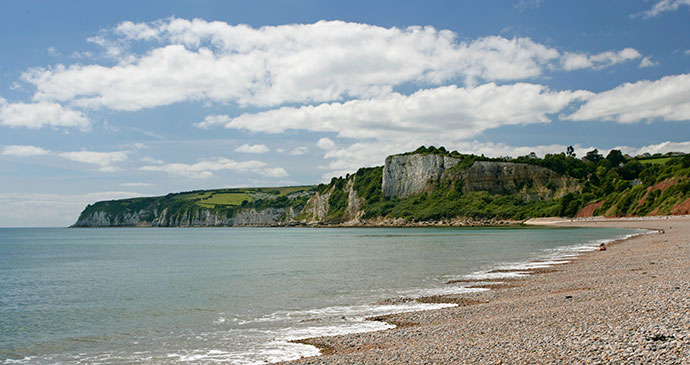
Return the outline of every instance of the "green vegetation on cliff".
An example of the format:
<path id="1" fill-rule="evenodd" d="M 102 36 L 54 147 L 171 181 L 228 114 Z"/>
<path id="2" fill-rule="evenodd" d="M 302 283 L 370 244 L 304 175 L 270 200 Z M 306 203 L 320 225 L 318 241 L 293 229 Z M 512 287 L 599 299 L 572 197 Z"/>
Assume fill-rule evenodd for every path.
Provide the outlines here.
<path id="1" fill-rule="evenodd" d="M 599 207 L 591 210 L 596 215 L 614 216 L 687 213 L 690 203 L 690 155 L 661 156 L 638 158 L 626 158 L 619 150 L 613 150 L 605 157 L 596 150 L 590 151 L 582 158 L 577 158 L 573 150 L 558 154 L 548 154 L 542 159 L 532 154 L 515 158 L 506 157 L 498 158 L 463 154 L 443 148 L 423 147 L 403 155 L 438 155 L 460 159 L 459 163 L 449 169 L 445 179 L 429 182 L 425 191 L 405 198 L 385 199 L 381 190 L 383 167 L 365 168 L 359 169 L 354 175 L 354 189 L 361 200 L 364 219 L 387 218 L 402 218 L 412 221 L 428 221 L 450 219 L 458 217 L 478 219 L 504 219 L 523 220 L 531 217 L 554 216 L 572 217 L 583 211 L 585 207 L 599 203 Z M 581 188 L 558 197 L 530 199 L 525 197 L 539 195 L 531 180 L 519 181 L 514 189 L 498 194 L 493 194 L 487 191 L 463 191 L 464 180 L 455 178 L 464 170 L 473 165 L 477 161 L 508 162 L 539 166 L 576 180 Z M 335 223 L 346 219 L 347 197 L 346 187 L 349 176 L 332 179 L 331 183 L 320 187 L 322 191 L 332 191 L 327 220 Z M 556 188 L 548 182 L 545 187 L 552 190 Z"/>
<path id="2" fill-rule="evenodd" d="M 235 188 L 191 191 L 178 193 L 172 193 L 164 196 L 126 199 L 98 202 L 92 205 L 88 205 L 81 214 L 77 222 L 88 222 L 95 214 L 99 213 L 107 217 L 112 221 L 122 222 L 133 215 L 137 215 L 138 224 L 145 223 L 151 223 L 162 211 L 167 210 L 167 216 L 174 221 L 178 221 L 183 217 L 193 217 L 203 212 L 209 212 L 219 217 L 233 218 L 239 211 L 253 208 L 258 211 L 270 208 L 292 208 L 298 211 L 302 209 L 315 190 L 316 186 L 297 186 L 293 187 L 261 188 Z"/>
<path id="3" fill-rule="evenodd" d="M 610 151 L 606 157 L 593 150 L 578 158 L 570 146 L 565 153 L 551 154 L 539 159 L 534 153 L 525 156 L 493 158 L 464 154 L 440 148 L 422 146 L 414 151 L 386 161 L 386 166 L 362 168 L 352 175 L 334 178 L 327 185 L 272 188 L 241 188 L 191 191 L 157 197 L 137 198 L 98 202 L 85 208 L 75 226 L 189 225 L 278 224 L 312 223 L 335 224 L 352 221 L 363 223 L 383 219 L 402 219 L 413 222 L 448 220 L 458 218 L 481 220 L 501 219 L 520 220 L 532 217 L 589 215 L 634 216 L 690 213 L 690 155 L 674 154 L 630 158 L 617 150 Z M 383 184 L 385 173 L 390 184 L 410 179 L 399 194 L 391 194 Z"/>

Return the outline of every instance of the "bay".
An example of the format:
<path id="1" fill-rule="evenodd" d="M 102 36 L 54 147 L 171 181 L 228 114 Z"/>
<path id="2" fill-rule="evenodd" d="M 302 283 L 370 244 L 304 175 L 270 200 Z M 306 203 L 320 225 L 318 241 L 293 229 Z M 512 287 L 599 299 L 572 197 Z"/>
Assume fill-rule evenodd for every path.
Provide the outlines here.
<path id="1" fill-rule="evenodd" d="M 523 267 L 532 260 L 560 262 L 580 252 L 593 249 L 601 242 L 632 234 L 632 230 L 569 228 L 206 228 L 165 229 L 116 228 L 110 229 L 0 228 L 0 361 L 7 363 L 104 362 L 198 362 L 263 363 L 319 354 L 315 347 L 289 342 L 299 338 L 384 329 L 390 325 L 364 320 L 369 316 L 395 312 L 439 308 L 445 305 L 416 303 L 382 304 L 382 299 L 466 292 L 472 290 L 460 285 L 445 284 L 449 279 L 485 277 L 490 269 L 502 267 Z"/>

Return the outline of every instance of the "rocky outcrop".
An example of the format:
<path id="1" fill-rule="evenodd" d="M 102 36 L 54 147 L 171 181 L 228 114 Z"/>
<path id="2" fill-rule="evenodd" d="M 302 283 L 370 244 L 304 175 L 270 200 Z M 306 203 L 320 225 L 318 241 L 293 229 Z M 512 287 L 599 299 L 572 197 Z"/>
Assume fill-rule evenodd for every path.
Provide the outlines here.
<path id="1" fill-rule="evenodd" d="M 104 211 L 95 211 L 85 217 L 80 217 L 78 221 L 72 226 L 77 227 L 118 227 L 141 226 L 143 225 L 148 226 L 147 222 L 151 221 L 152 215 L 150 211 L 142 210 L 135 212 L 130 212 L 117 216 L 113 216 Z"/>
<path id="2" fill-rule="evenodd" d="M 325 192 L 321 193 L 317 192 L 308 200 L 306 205 L 303 211 L 304 221 L 309 224 L 315 224 L 321 222 L 325 220 L 328 214 L 329 205 L 328 203 L 333 190 L 333 187 Z"/>
<path id="3" fill-rule="evenodd" d="M 463 192 L 476 191 L 487 191 L 493 194 L 508 194 L 517 193 L 527 200 L 557 198 L 569 192 L 575 191 L 581 187 L 575 179 L 563 176 L 549 169 L 539 166 L 520 163 L 485 161 L 475 161 L 470 167 L 461 170 L 451 169 L 463 159 L 434 154 L 408 154 L 389 156 L 385 161 L 383 173 L 383 194 L 386 199 L 404 198 L 421 192 L 444 179 L 455 181 L 462 180 Z"/>
<path id="4" fill-rule="evenodd" d="M 362 209 L 363 203 L 362 199 L 359 198 L 357 192 L 354 187 L 356 176 L 353 175 L 348 181 L 346 185 L 346 190 L 348 198 L 348 204 L 346 210 L 346 215 L 350 224 L 357 224 L 360 220 L 364 213 Z"/>
<path id="5" fill-rule="evenodd" d="M 520 163 L 484 161 L 475 161 L 471 167 L 458 173 L 458 178 L 463 179 L 463 191 L 487 191 L 493 194 L 508 194 L 517 193 L 527 200 L 557 198 L 565 194 L 580 189 L 580 184 L 576 180 L 559 174 L 549 169 L 539 166 Z"/>
<path id="6" fill-rule="evenodd" d="M 408 154 L 404 155 L 394 155 L 386 157 L 383 173 L 383 183 L 382 188 L 384 197 L 388 199 L 395 198 L 402 198 L 422 192 L 429 182 L 439 181 L 444 172 L 454 166 L 461 161 L 460 159 L 436 154 Z"/>

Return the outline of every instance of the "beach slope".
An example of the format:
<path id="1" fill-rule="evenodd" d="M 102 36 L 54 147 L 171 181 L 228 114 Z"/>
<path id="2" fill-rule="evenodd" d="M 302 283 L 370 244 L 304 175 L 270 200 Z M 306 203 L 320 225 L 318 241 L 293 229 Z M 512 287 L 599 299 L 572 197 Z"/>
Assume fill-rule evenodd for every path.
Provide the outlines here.
<path id="1" fill-rule="evenodd" d="M 493 290 L 440 299 L 445 300 L 459 299 L 460 307 L 388 316 L 384 319 L 399 326 L 394 329 L 369 333 L 309 339 L 304 341 L 322 348 L 322 356 L 301 359 L 294 362 L 300 364 L 333 363 L 344 364 L 381 363 L 683 363 L 690 363 L 690 216 L 623 219 L 549 220 L 550 225 L 602 227 L 644 228 L 656 231 L 610 245 L 607 250 L 586 253 L 568 264 L 557 265 L 547 270 L 538 270 L 526 278 L 496 286 Z"/>

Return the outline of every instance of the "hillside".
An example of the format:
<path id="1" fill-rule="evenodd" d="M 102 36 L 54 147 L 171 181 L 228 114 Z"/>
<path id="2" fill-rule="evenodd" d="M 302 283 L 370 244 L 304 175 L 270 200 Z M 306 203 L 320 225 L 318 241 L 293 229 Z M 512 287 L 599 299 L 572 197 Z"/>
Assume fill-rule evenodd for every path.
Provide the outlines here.
<path id="1" fill-rule="evenodd" d="M 690 155 L 630 158 L 613 149 L 606 158 L 593 149 L 583 158 L 576 158 L 573 153 L 547 154 L 542 160 L 533 155 L 514 158 L 490 158 L 447 151 L 443 148 L 421 147 L 415 151 L 387 157 L 383 166 L 359 169 L 355 174 L 332 179 L 330 183 L 317 186 L 204 190 L 174 194 L 158 197 L 129 199 L 99 202 L 85 208 L 74 227 L 132 226 L 160 227 L 201 226 L 348 225 L 460 224 L 496 224 L 503 221 L 519 221 L 533 217 L 554 216 L 628 216 L 686 214 L 690 212 Z"/>
<path id="2" fill-rule="evenodd" d="M 315 186 L 298 186 L 296 187 L 264 188 L 248 188 L 205 190 L 177 193 L 164 196 L 102 201 L 86 207 L 73 227 L 143 226 L 161 227 L 258 225 L 259 226 L 287 223 L 295 214 L 301 211 L 309 198 L 314 192 Z"/>

